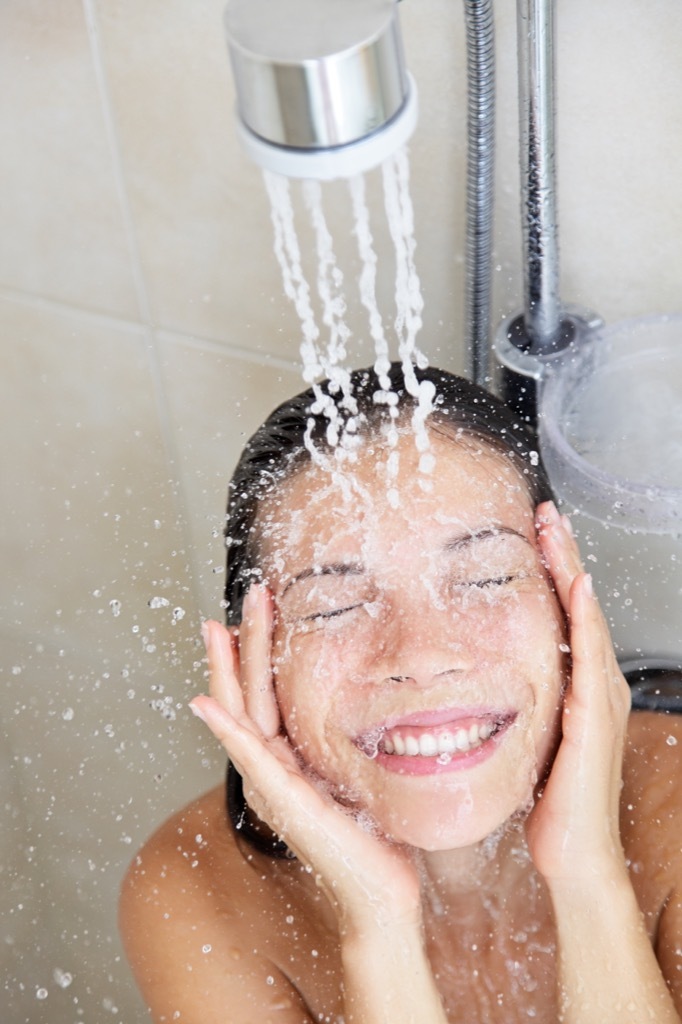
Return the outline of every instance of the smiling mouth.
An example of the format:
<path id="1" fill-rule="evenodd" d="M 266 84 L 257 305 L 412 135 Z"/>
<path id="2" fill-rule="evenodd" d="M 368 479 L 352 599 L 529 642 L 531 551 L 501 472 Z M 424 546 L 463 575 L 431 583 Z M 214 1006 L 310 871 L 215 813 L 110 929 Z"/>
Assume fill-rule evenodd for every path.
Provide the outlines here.
<path id="1" fill-rule="evenodd" d="M 380 727 L 360 736 L 356 742 L 360 749 L 371 759 L 381 754 L 397 758 L 406 757 L 449 759 L 476 749 L 506 729 L 516 719 L 516 712 L 468 718 L 437 725 L 396 725 L 392 727 Z"/>

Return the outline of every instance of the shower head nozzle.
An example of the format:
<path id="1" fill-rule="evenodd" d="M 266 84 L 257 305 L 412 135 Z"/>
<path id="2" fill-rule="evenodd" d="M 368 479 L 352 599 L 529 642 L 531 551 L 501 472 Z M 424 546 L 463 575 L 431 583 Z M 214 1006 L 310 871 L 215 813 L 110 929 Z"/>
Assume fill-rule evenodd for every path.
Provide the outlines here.
<path id="1" fill-rule="evenodd" d="M 405 69 L 396 0 L 230 0 L 224 17 L 236 88 L 240 138 L 251 158 L 267 169 L 293 177 L 329 179 L 348 176 L 372 168 L 407 141 L 417 121 L 416 86 Z"/>

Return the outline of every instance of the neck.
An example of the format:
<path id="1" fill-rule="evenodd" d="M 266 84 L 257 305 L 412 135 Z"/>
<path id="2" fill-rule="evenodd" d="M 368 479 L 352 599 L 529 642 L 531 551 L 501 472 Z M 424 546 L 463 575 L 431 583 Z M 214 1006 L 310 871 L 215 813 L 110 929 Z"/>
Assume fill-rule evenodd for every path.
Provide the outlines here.
<path id="1" fill-rule="evenodd" d="M 504 896 L 517 889 L 524 889 L 536 876 L 527 848 L 523 827 L 508 823 L 474 846 L 451 850 L 419 852 L 423 894 L 435 914 L 444 913 L 455 906 L 475 906 L 486 900 L 492 891 Z"/>

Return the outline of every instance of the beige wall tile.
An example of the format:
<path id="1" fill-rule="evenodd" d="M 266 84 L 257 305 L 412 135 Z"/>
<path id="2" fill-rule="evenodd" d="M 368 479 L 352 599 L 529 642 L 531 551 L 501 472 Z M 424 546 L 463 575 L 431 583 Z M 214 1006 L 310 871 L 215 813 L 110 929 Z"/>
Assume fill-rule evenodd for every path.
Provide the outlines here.
<path id="1" fill-rule="evenodd" d="M 153 0 L 144 4 L 121 0 L 114 4 L 98 3 L 103 50 L 150 298 L 156 318 L 163 326 L 268 351 L 273 322 L 278 325 L 281 288 L 271 251 L 269 217 L 259 176 L 237 150 L 232 134 L 232 93 L 221 20 L 222 0 L 202 0 L 188 5 L 180 0 Z M 292 341 L 288 343 L 296 350 L 295 324 Z"/>
<path id="2" fill-rule="evenodd" d="M 300 338 L 296 317 L 284 298 L 272 251 L 269 215 L 258 173 L 239 152 L 232 125 L 233 96 L 222 26 L 223 0 L 202 0 L 189 6 L 177 0 L 97 4 L 100 32 L 137 231 L 154 312 L 163 326 L 294 359 Z M 558 12 L 560 195 L 564 297 L 598 307 L 608 318 L 679 306 L 677 274 L 682 248 L 676 169 L 682 159 L 678 111 L 680 15 L 674 0 L 663 0 L 655 17 L 635 7 L 625 19 L 613 0 L 596 9 L 581 0 Z M 5 230 L 0 269 L 6 284 L 132 315 L 135 303 L 80 4 L 34 2 L 3 6 L 4 117 L 12 144 L 3 146 L 0 202 Z M 464 66 L 462 13 L 440 0 L 401 7 L 409 64 L 421 88 L 421 120 L 412 146 L 413 196 L 417 214 L 418 265 L 427 301 L 422 345 L 439 363 L 460 366 L 464 195 Z M 515 21 L 512 6 L 497 8 L 500 114 L 498 168 L 496 319 L 521 302 L 516 117 Z M 340 231 L 340 250 L 349 247 L 347 215 L 341 210 L 329 218 Z M 391 262 L 384 232 L 378 231 L 382 262 Z M 364 321 L 353 313 L 355 334 L 364 334 Z M 607 51 L 598 42 L 605 33 L 611 40 Z"/>
<path id="3" fill-rule="evenodd" d="M 24 639 L 3 635 L 2 646 L 9 672 L 3 683 L 9 776 L 15 787 L 4 786 L 2 834 L 10 855 L 3 859 L 0 913 L 3 923 L 3 1020 L 63 1024 L 77 1019 L 146 1022 L 147 1018 L 124 959 L 116 924 L 119 886 L 126 867 L 139 845 L 163 819 L 193 796 L 222 780 L 224 757 L 188 711 L 182 670 L 172 679 L 162 657 L 149 658 L 144 670 L 125 676 L 130 658 L 114 641 L 105 653 L 83 647 L 60 656 L 60 650 L 36 638 Z M 152 702 L 173 694 L 164 714 Z M 63 988 L 55 971 L 71 975 L 72 982 Z"/>
<path id="4" fill-rule="evenodd" d="M 233 92 L 222 26 L 223 0 L 203 0 L 190 6 L 177 0 L 152 0 L 144 5 L 122 0 L 116 4 L 99 4 L 102 39 L 144 265 L 155 316 L 164 327 L 291 358 L 297 357 L 300 335 L 299 323 L 283 294 L 280 274 L 273 255 L 269 208 L 258 170 L 240 152 L 234 131 Z M 456 233 L 464 202 L 461 179 L 451 180 L 446 173 L 456 149 L 448 116 L 450 107 L 441 91 L 434 109 L 436 78 L 449 84 L 455 72 L 432 61 L 423 26 L 409 47 L 416 77 L 423 68 L 422 120 L 412 148 L 417 216 L 418 267 L 427 297 L 423 346 L 451 366 L 460 360 L 457 338 L 462 272 L 455 264 L 461 244 Z M 348 267 L 350 322 L 358 340 L 353 362 L 358 366 L 368 362 L 367 319 L 353 295 L 358 270 L 348 200 L 336 201 L 341 189 L 325 187 L 325 205 L 342 265 Z M 382 265 L 392 268 L 392 251 L 376 186 L 369 183 L 373 191 L 373 228 Z M 380 286 L 381 309 L 388 322 L 394 317 L 393 279 L 385 279 Z M 448 9 L 441 3 L 436 6 L 441 14 Z M 443 42 L 437 59 L 445 57 Z"/>
<path id="5" fill-rule="evenodd" d="M 112 1005 L 126 1022 L 146 1020 L 121 955 L 115 919 L 118 886 L 127 861 L 154 826 L 187 799 L 221 780 L 223 753 L 186 710 L 187 700 L 205 687 L 191 552 L 186 548 L 173 497 L 175 482 L 164 447 L 144 333 L 95 318 L 5 300 L 0 305 L 2 435 L 6 440 L 2 479 L 3 525 L 0 537 L 4 723 L 3 877 L 0 911 L 11 944 L 6 964 L 12 1019 L 67 1023 L 80 1007 L 88 1019 L 109 1018 Z M 73 974 L 73 983 L 63 990 L 54 979 L 55 968 Z M 45 987 L 47 999 L 37 999 L 36 990 Z"/>
<path id="6" fill-rule="evenodd" d="M 0 248 L 0 283 L 8 287 L 41 294 L 66 302 L 131 318 L 138 312 L 130 265 L 130 259 L 83 14 L 83 5 L 76 0 L 51 3 L 46 0 L 11 0 L 0 5 L 0 223 L 3 227 Z"/>
<path id="7" fill-rule="evenodd" d="M 183 482 L 183 491 L 203 615 L 220 618 L 225 554 L 222 537 L 228 482 L 245 442 L 276 405 L 302 390 L 304 386 L 301 376 L 294 371 L 246 361 L 224 352 L 169 335 L 161 335 L 163 376 L 174 425 L 178 459 L 178 470 Z"/>
<path id="8" fill-rule="evenodd" d="M 112 642 L 126 642 L 133 652 L 141 651 L 149 599 L 162 589 L 173 607 L 183 605 L 192 618 L 192 572 L 174 497 L 174 482 L 163 446 L 154 386 L 143 332 L 49 309 L 31 307 L 6 300 L 0 303 L 4 371 L 1 378 L 3 435 L 13 439 L 5 451 L 2 483 L 4 512 L 0 542 L 4 570 L 1 599 L 6 623 L 27 635 L 44 634 L 68 648 L 86 643 L 103 653 Z M 114 616 L 109 602 L 120 601 L 120 615 Z"/>
<path id="9" fill-rule="evenodd" d="M 592 307 L 609 322 L 644 313 L 681 310 L 679 270 L 682 265 L 682 203 L 680 199 L 679 170 L 682 165 L 682 111 L 678 98 L 682 90 L 682 10 L 676 0 L 663 0 L 654 8 L 644 4 L 623 5 L 616 0 L 605 0 L 597 5 L 585 0 L 556 5 L 557 113 L 557 151 L 562 300 Z M 519 307 L 521 296 L 521 258 L 516 121 L 516 51 L 513 5 L 496 5 L 499 81 L 498 181 L 496 218 L 496 304 L 500 315 Z"/>
<path id="10" fill-rule="evenodd" d="M 680 275 L 682 264 L 682 103 L 682 7 L 673 0 L 665 0 L 657 5 L 629 4 L 626 9 L 616 0 L 593 5 L 560 4 L 557 24 L 567 40 L 559 54 L 560 111 L 562 130 L 559 141 L 560 208 L 566 294 L 581 302 L 590 302 L 609 322 L 648 312 L 669 312 L 682 310 Z"/>
<path id="11" fill-rule="evenodd" d="M 115 5 L 101 5 L 102 33 L 148 279 L 157 315 L 163 325 L 294 358 L 298 341 L 298 324 L 284 297 L 272 253 L 268 212 L 258 174 L 239 152 L 232 128 L 232 89 L 221 25 L 222 0 L 209 0 L 193 6 L 156 1 L 141 7 L 127 0 Z M 679 306 L 676 268 L 682 259 L 675 168 L 682 160 L 677 121 L 679 11 L 671 0 L 651 19 L 642 9 L 626 19 L 610 0 L 606 16 L 583 0 L 558 13 L 560 196 L 564 300 L 589 303 L 610 317 Z M 437 363 L 461 366 L 465 181 L 463 13 L 439 0 L 401 7 L 409 64 L 419 84 L 422 116 L 411 148 L 418 266 L 427 300 L 422 345 Z M 520 306 L 522 298 L 518 168 L 515 10 L 511 4 L 496 10 L 499 109 L 494 322 Z M 332 198 L 330 217 L 342 259 L 352 248 L 347 211 Z M 390 264 L 390 245 L 379 228 L 377 246 L 383 264 Z M 358 336 L 365 332 L 363 318 L 351 304 L 350 320 Z M 383 312 L 390 319 L 390 286 L 381 290 Z M 605 32 L 611 40 L 608 50 L 596 45 Z M 641 36 L 649 39 L 642 54 L 638 48 Z M 647 146 L 634 146 L 635 138 L 646 138 Z M 362 347 L 355 364 L 367 360 Z"/>

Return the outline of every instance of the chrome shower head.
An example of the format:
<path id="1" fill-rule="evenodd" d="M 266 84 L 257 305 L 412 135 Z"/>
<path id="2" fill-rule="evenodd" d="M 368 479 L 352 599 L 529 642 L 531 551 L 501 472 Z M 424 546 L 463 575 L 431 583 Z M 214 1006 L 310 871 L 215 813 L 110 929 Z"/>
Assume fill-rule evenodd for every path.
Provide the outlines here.
<path id="1" fill-rule="evenodd" d="M 225 13 L 225 25 L 236 88 L 240 138 L 248 153 L 261 167 L 292 177 L 327 179 L 346 177 L 372 168 L 406 142 L 415 127 L 417 115 L 416 85 L 405 69 L 396 0 L 230 0 Z"/>

